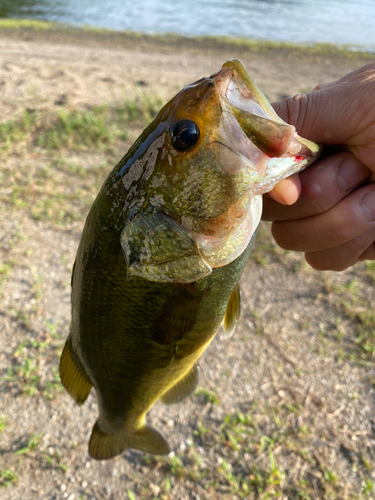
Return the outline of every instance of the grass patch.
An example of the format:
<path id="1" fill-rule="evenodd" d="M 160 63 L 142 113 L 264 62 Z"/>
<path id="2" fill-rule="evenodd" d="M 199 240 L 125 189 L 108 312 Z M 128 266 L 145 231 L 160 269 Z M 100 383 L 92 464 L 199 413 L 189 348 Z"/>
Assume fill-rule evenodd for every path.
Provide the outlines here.
<path id="1" fill-rule="evenodd" d="M 91 109 L 83 111 L 82 110 L 60 111 L 51 124 L 46 126 L 41 132 L 36 140 L 37 145 L 44 149 L 51 150 L 57 150 L 65 148 L 73 150 L 86 150 L 93 147 L 104 147 L 108 144 L 113 143 L 116 139 L 125 140 L 128 138 L 127 132 L 121 128 L 121 124 L 111 120 L 111 115 L 109 108 L 102 106 L 96 106 Z"/>
<path id="2" fill-rule="evenodd" d="M 0 432 L 3 431 L 4 427 L 6 426 L 7 420 L 5 416 L 6 415 L 4 415 L 0 413 Z"/>
<path id="3" fill-rule="evenodd" d="M 30 396 L 41 396 L 47 400 L 51 400 L 57 397 L 63 390 L 58 371 L 59 358 L 63 344 L 61 336 L 54 331 L 54 328 L 50 328 L 47 324 L 47 329 L 43 336 L 36 339 L 28 339 L 21 342 L 13 354 L 10 365 L 0 377 L 2 384 L 2 390 L 8 390 L 15 396 L 25 395 Z"/>
<path id="4" fill-rule="evenodd" d="M 144 128 L 160 109 L 164 102 L 157 96 L 149 96 L 139 92 L 138 99 L 130 100 L 116 106 L 103 105 L 91 107 L 87 109 L 60 109 L 56 113 L 44 112 L 29 109 L 24 111 L 20 117 L 0 123 L 0 153 L 12 151 L 21 144 L 40 148 L 47 151 L 68 149 L 72 151 L 86 151 L 92 149 L 104 149 L 117 141 L 124 141 L 129 138 L 128 127 Z"/>
<path id="5" fill-rule="evenodd" d="M 0 123 L 0 154 L 2 150 L 9 151 L 11 150 L 12 145 L 20 143 L 21 141 L 25 141 L 29 132 L 30 134 L 34 128 L 35 130 L 37 119 L 36 114 L 30 110 L 25 110 L 22 114 L 18 119 L 14 120 L 10 120 Z"/>
<path id="6" fill-rule="evenodd" d="M 12 484 L 17 484 L 18 479 L 18 475 L 9 469 L 5 469 L 7 470 L 0 470 L 0 487 L 7 487 Z"/>
<path id="7" fill-rule="evenodd" d="M 38 435 L 31 433 L 28 439 L 24 445 L 14 452 L 14 456 L 24 457 L 33 460 L 37 460 L 43 467 L 52 469 L 59 470 L 65 473 L 69 467 L 62 463 L 62 456 L 58 449 L 53 450 L 51 446 L 50 449 L 51 450 L 48 454 L 45 450 L 45 448 L 42 444 L 42 435 Z M 22 465 L 22 462 L 18 465 Z"/>
<path id="8" fill-rule="evenodd" d="M 21 19 L 5 18 L 0 20 L 0 28 L 8 29 L 12 29 L 29 28 L 36 30 L 47 30 L 56 29 L 63 26 L 67 27 L 69 25 L 64 25 L 59 23 L 44 21 L 28 19 Z"/>
<path id="9" fill-rule="evenodd" d="M 9 260 L 5 262 L 0 261 L 0 289 L 4 282 L 6 282 L 8 276 L 14 264 L 14 260 Z"/>
<path id="10" fill-rule="evenodd" d="M 195 396 L 203 398 L 204 405 L 205 404 L 211 403 L 214 404 L 219 404 L 219 400 L 217 396 L 214 392 L 202 387 L 198 387 L 194 392 L 194 396 Z"/>
<path id="11" fill-rule="evenodd" d="M 48 157 L 39 155 L 26 161 L 22 158 L 17 158 L 17 165 L 5 165 L 3 170 L 5 181 L 0 183 L 0 196 L 8 208 L 26 212 L 35 220 L 46 221 L 59 225 L 66 225 L 84 218 L 111 167 L 107 163 L 104 155 L 96 155 L 88 157 L 84 156 L 55 154 Z M 0 272 L 0 277 L 6 278 L 9 271 L 10 262 L 4 262 Z"/>
<path id="12" fill-rule="evenodd" d="M 296 419 L 295 409 L 298 403 L 291 405 L 285 403 L 280 406 L 265 405 L 263 415 L 255 414 L 255 407 L 248 413 L 238 411 L 233 414 L 228 414 L 221 423 L 207 418 L 203 421 L 199 421 L 192 437 L 186 440 L 187 447 L 182 452 L 165 457 L 143 455 L 140 459 L 150 470 L 150 475 L 157 472 L 157 476 L 153 474 L 153 484 L 157 477 L 161 478 L 156 486 L 152 485 L 153 489 L 158 492 L 157 498 L 166 499 L 173 498 L 179 490 L 179 485 L 183 485 L 189 495 L 198 494 L 199 498 L 231 498 L 255 500 L 262 500 L 288 497 L 292 499 L 313 499 L 338 500 L 342 498 L 339 478 L 322 456 L 314 455 L 315 437 L 293 425 Z M 364 472 L 358 467 L 363 481 L 363 494 L 348 496 L 351 500 L 369 497 L 373 482 L 366 476 L 371 469 L 363 466 Z M 141 499 L 151 498 L 148 494 L 149 486 L 139 483 L 135 492 L 137 497 Z"/>
<path id="13" fill-rule="evenodd" d="M 349 358 L 367 367 L 372 360 L 375 350 L 375 314 L 371 300 L 368 299 L 368 284 L 363 280 L 350 277 L 343 283 L 337 284 L 328 278 L 325 282 L 325 289 L 328 297 L 332 296 L 335 305 L 343 316 L 351 320 L 351 331 L 352 335 L 349 339 L 353 348 Z M 339 341 L 343 337 L 344 333 L 338 329 L 338 337 Z"/>
<path id="14" fill-rule="evenodd" d="M 116 106 L 97 106 L 84 110 L 60 110 L 53 114 L 38 111 L 26 110 L 18 119 L 0 123 L 0 154 L 9 160 L 4 163 L 0 177 L 0 196 L 9 208 L 25 211 L 36 220 L 48 221 L 58 225 L 63 225 L 82 220 L 86 215 L 106 176 L 127 150 L 130 145 L 129 137 L 133 140 L 152 119 L 162 106 L 162 100 L 156 96 L 147 96 L 139 91 L 137 99 L 128 101 Z M 8 263 L 4 263 L 0 270 L 0 282 L 8 274 Z"/>

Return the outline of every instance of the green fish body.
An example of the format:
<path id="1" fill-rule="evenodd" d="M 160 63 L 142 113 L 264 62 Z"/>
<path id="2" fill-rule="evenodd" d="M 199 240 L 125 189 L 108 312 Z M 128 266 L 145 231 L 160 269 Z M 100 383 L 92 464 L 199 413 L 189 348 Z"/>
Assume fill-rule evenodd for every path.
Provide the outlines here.
<path id="1" fill-rule="evenodd" d="M 170 451 L 166 440 L 146 423 L 146 414 L 159 398 L 166 404 L 179 402 L 195 390 L 198 379 L 197 361 L 222 324 L 227 336 L 232 333 L 240 311 L 239 279 L 247 260 L 261 212 L 262 194 L 270 190 L 279 180 L 303 168 L 317 157 L 320 149 L 314 144 L 297 136 L 294 129 L 278 118 L 267 101 L 250 79 L 238 60 L 227 62 L 218 73 L 186 87 L 163 108 L 107 178 L 86 220 L 72 275 L 72 318 L 70 332 L 60 361 L 60 374 L 64 386 L 78 404 L 82 404 L 94 385 L 99 407 L 99 417 L 93 429 L 89 445 L 89 454 L 96 459 L 109 459 L 129 448 L 162 455 Z"/>

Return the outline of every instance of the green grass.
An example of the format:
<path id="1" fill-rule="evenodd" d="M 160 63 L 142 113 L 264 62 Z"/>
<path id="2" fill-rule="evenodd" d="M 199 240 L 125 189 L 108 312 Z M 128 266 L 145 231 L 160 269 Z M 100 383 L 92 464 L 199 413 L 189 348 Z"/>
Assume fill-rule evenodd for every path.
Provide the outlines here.
<path id="1" fill-rule="evenodd" d="M 8 158 L 13 153 L 17 161 L 7 163 L 3 168 L 0 175 L 0 197 L 9 208 L 26 212 L 37 220 L 51 222 L 58 225 L 64 225 L 83 220 L 105 178 L 113 167 L 125 153 L 133 141 L 159 110 L 164 102 L 159 97 L 146 95 L 138 91 L 138 97 L 133 100 L 128 100 L 117 106 L 97 106 L 84 110 L 59 110 L 54 114 L 36 111 L 26 111 L 17 118 L 0 124 L 0 156 Z M 10 262 L 0 263 L 0 282 L 5 279 L 10 269 Z"/>
<path id="2" fill-rule="evenodd" d="M 314 453 L 316 435 L 306 431 L 307 425 L 298 428 L 293 427 L 297 415 L 301 410 L 297 403 L 291 404 L 285 403 L 280 406 L 262 403 L 263 415 L 256 415 L 256 406 L 249 408 L 249 412 L 237 411 L 226 416 L 221 423 L 206 417 L 198 422 L 192 437 L 186 440 L 187 447 L 184 451 L 165 457 L 150 455 L 144 455 L 139 458 L 150 471 L 158 471 L 158 498 L 168 500 L 173 492 L 172 488 L 179 484 L 198 493 L 200 498 L 214 498 L 218 495 L 226 499 L 235 497 L 251 500 L 261 500 L 281 498 L 312 500 L 316 498 L 327 500 L 340 500 L 342 493 L 339 476 L 322 457 Z M 374 483 L 367 477 L 372 467 L 367 457 L 358 461 L 357 472 L 362 479 L 362 492 L 346 497 L 353 500 L 370 499 Z M 148 484 L 138 483 L 133 491 L 137 498 L 150 498 Z M 279 465 L 287 459 L 290 465 L 284 468 Z"/>
<path id="3" fill-rule="evenodd" d="M 4 470 L 0 470 L 0 487 L 7 487 L 12 484 L 17 484 L 18 479 L 18 475 L 16 474 L 12 471 L 8 469 Z"/>
<path id="4" fill-rule="evenodd" d="M 325 290 L 328 295 L 334 296 L 336 306 L 344 317 L 349 319 L 352 323 L 354 332 L 349 339 L 352 347 L 351 351 L 348 355 L 351 359 L 367 367 L 372 360 L 375 350 L 375 313 L 373 310 L 371 302 L 367 297 L 367 289 L 368 285 L 364 280 L 354 278 L 350 278 L 343 283 L 337 284 L 328 279 L 325 281 Z M 345 333 L 339 327 L 336 338 L 340 341 Z M 366 267 L 372 274 L 372 268 L 371 263 L 366 263 Z"/>
<path id="5" fill-rule="evenodd" d="M 38 435 L 31 433 L 25 445 L 20 448 L 14 452 L 14 455 L 20 457 L 27 459 L 36 460 L 40 463 L 44 465 L 45 467 L 61 471 L 64 473 L 67 471 L 68 467 L 62 463 L 62 456 L 59 450 L 57 449 L 51 453 L 47 453 L 42 443 L 42 434 Z M 22 459 L 19 463 L 19 468 L 22 468 Z"/>
<path id="6" fill-rule="evenodd" d="M 42 337 L 38 339 L 26 339 L 22 341 L 14 352 L 8 367 L 4 373 L 0 375 L 0 379 L 2 391 L 9 390 L 16 396 L 40 396 L 48 400 L 56 398 L 63 390 L 58 371 L 58 362 L 61 351 L 63 345 L 63 341 L 59 335 L 50 331 L 47 324 L 47 329 Z M 24 322 L 24 317 L 20 319 Z"/>
<path id="7" fill-rule="evenodd" d="M 207 389 L 202 387 L 198 387 L 194 392 L 194 396 L 201 397 L 203 398 L 204 402 L 204 404 L 210 403 L 215 404 L 219 404 L 219 400 L 215 393 Z"/>
<path id="8" fill-rule="evenodd" d="M 4 427 L 5 427 L 7 422 L 7 418 L 5 417 L 6 416 L 0 413 L 0 432 L 3 431 Z"/>
<path id="9" fill-rule="evenodd" d="M 46 30 L 55 29 L 59 26 L 64 26 L 61 24 L 52 22 L 27 19 L 17 19 L 8 18 L 4 19 L 0 19 L 0 28 L 10 29 L 31 28 L 37 30 Z"/>
<path id="10" fill-rule="evenodd" d="M 143 129 L 160 109 L 164 103 L 159 97 L 146 95 L 139 92 L 138 99 L 130 100 L 115 106 L 104 105 L 91 107 L 87 109 L 59 109 L 55 113 L 32 110 L 26 110 L 18 118 L 0 123 L 0 153 L 8 153 L 21 145 L 36 146 L 46 151 L 68 149 L 72 151 L 85 151 L 95 149 L 104 149 L 118 141 L 125 141 L 129 136 L 128 129 L 137 126 Z"/>
<path id="11" fill-rule="evenodd" d="M 10 259 L 5 262 L 0 261 L 0 287 L 1 289 L 1 285 L 6 281 L 9 274 L 15 262 L 14 259 Z"/>
<path id="12" fill-rule="evenodd" d="M 40 134 L 36 141 L 37 145 L 46 150 L 57 150 L 66 148 L 73 150 L 86 150 L 95 147 L 104 147 L 108 144 L 112 143 L 117 139 L 126 140 L 128 136 L 125 130 L 122 130 L 118 123 L 111 121 L 110 117 L 109 108 L 96 106 L 91 109 L 83 111 L 82 110 L 62 111 L 58 112 L 57 116 L 49 126 L 43 131 Z"/>

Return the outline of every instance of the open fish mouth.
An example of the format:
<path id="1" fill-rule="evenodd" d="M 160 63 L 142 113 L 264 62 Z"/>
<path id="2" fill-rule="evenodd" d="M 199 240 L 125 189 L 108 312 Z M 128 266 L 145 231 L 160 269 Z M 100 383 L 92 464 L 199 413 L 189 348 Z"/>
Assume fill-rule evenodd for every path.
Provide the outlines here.
<path id="1" fill-rule="evenodd" d="M 244 168 L 248 169 L 250 175 L 249 182 L 253 189 L 253 194 L 261 194 L 267 192 L 281 179 L 301 170 L 316 159 L 320 152 L 320 148 L 314 143 L 298 136 L 294 127 L 283 121 L 276 113 L 268 101 L 249 76 L 240 61 L 236 59 L 232 59 L 224 64 L 222 68 L 214 77 L 215 83 L 223 113 L 221 126 L 216 135 L 215 140 L 216 144 L 222 146 L 216 155 L 220 166 L 226 173 L 235 173 Z"/>

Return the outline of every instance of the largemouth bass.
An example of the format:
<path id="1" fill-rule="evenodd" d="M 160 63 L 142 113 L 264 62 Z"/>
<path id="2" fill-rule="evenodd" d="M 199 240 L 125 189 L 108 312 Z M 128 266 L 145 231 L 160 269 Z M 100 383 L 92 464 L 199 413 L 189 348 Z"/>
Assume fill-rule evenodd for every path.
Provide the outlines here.
<path id="1" fill-rule="evenodd" d="M 167 404 L 178 402 L 194 391 L 198 381 L 197 360 L 210 343 L 222 323 L 226 336 L 232 333 L 239 316 L 240 302 L 238 282 L 248 257 L 252 239 L 260 219 L 262 207 L 262 195 L 283 178 L 304 168 L 318 156 L 319 146 L 298 136 L 294 128 L 281 120 L 247 74 L 239 60 L 230 60 L 215 74 L 187 86 L 164 106 L 107 178 L 88 215 L 78 250 L 72 277 L 72 316 L 70 332 L 61 357 L 60 372 L 63 385 L 78 404 L 83 404 L 94 385 L 99 407 L 99 417 L 93 429 L 89 444 L 89 454 L 96 459 L 109 459 L 129 448 L 164 455 L 170 450 L 165 438 L 146 423 L 146 414 L 158 399 Z"/>

